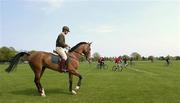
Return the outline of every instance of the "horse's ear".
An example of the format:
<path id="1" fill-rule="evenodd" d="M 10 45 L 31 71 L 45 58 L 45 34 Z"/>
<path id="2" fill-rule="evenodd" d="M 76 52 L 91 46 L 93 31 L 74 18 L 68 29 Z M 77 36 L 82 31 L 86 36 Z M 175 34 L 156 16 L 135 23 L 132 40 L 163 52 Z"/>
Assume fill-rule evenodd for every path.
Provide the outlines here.
<path id="1" fill-rule="evenodd" d="M 91 45 L 93 43 L 91 42 L 88 44 Z"/>

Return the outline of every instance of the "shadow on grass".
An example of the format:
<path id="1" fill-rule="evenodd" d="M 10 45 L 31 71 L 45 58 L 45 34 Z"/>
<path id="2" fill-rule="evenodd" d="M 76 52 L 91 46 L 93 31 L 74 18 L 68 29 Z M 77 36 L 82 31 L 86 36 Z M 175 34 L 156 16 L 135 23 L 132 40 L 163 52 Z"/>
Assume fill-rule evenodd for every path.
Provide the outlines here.
<path id="1" fill-rule="evenodd" d="M 40 96 L 37 90 L 32 88 L 28 88 L 26 89 L 18 90 L 10 92 L 11 94 L 18 95 L 33 96 Z M 50 95 L 58 94 L 67 95 L 71 95 L 67 90 L 63 89 L 56 88 L 54 89 L 50 88 L 52 89 L 45 89 L 45 92 L 47 96 Z"/>

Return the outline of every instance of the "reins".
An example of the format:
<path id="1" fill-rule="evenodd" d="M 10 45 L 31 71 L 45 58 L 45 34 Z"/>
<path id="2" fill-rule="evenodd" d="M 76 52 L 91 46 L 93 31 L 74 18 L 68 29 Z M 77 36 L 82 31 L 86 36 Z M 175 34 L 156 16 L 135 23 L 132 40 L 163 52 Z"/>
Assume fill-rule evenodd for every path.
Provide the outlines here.
<path id="1" fill-rule="evenodd" d="M 82 53 L 77 52 L 79 51 L 72 51 L 74 52 L 81 55 L 82 56 L 84 56 L 84 54 Z"/>

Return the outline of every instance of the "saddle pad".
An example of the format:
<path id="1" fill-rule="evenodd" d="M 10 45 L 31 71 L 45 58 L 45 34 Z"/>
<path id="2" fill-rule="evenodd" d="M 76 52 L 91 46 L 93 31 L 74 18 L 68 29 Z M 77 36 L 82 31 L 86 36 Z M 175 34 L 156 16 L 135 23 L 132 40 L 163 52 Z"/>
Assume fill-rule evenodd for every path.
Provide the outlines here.
<path id="1" fill-rule="evenodd" d="M 61 58 L 57 55 L 55 55 L 51 54 L 51 62 L 57 64 L 60 62 Z"/>

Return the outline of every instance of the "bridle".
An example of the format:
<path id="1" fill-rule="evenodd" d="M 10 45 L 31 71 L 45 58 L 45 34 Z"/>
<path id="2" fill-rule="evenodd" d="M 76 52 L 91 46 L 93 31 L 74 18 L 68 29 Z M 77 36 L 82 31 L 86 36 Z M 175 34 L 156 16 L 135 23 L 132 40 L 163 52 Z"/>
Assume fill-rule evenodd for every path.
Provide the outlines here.
<path id="1" fill-rule="evenodd" d="M 73 51 L 71 51 L 78 54 L 82 56 L 86 56 L 86 58 L 90 64 L 90 61 L 88 60 L 90 60 L 88 56 L 90 51 L 82 53 L 79 52 L 75 50 Z M 71 55 L 70 57 L 72 57 Z M 73 56 L 73 58 L 74 58 L 74 57 Z"/>
<path id="2" fill-rule="evenodd" d="M 88 59 L 87 56 L 88 52 L 84 53 L 81 53 L 77 51 L 72 51 L 82 56 L 86 56 L 86 59 Z"/>

